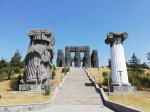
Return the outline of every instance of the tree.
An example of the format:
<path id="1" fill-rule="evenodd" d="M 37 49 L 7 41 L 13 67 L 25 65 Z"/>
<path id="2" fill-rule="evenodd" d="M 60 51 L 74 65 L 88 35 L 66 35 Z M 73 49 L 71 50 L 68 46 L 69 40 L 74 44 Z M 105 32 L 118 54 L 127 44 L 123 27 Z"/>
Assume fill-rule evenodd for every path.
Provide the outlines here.
<path id="1" fill-rule="evenodd" d="M 19 51 L 20 50 L 17 50 L 14 55 L 11 59 L 11 61 L 10 62 L 6 62 L 6 60 L 2 58 L 0 61 L 0 72 L 3 73 L 7 74 L 8 76 L 8 78 L 9 80 L 13 71 L 17 73 L 19 73 L 21 68 L 23 68 L 24 64 L 24 61 L 21 61 L 21 57 L 22 57 Z"/>
<path id="2" fill-rule="evenodd" d="M 148 60 L 150 60 L 150 52 L 148 52 L 147 57 Z"/>
<path id="3" fill-rule="evenodd" d="M 131 60 L 129 60 L 129 65 L 128 65 L 131 70 L 134 71 L 138 71 L 142 72 L 140 61 L 139 57 L 138 59 L 137 57 L 134 52 L 133 55 L 131 58 Z"/>
<path id="4" fill-rule="evenodd" d="M 3 59 L 3 56 L 2 59 L 0 61 L 0 70 L 4 67 L 8 66 L 6 64 L 6 59 Z"/>
<path id="5" fill-rule="evenodd" d="M 13 72 L 19 73 L 20 69 L 23 68 L 24 64 L 24 61 L 21 61 L 22 56 L 21 55 L 19 51 L 20 50 L 17 50 L 14 55 L 11 59 L 10 64 L 11 68 L 15 71 Z"/>
<path id="6" fill-rule="evenodd" d="M 144 69 L 149 69 L 149 66 L 144 62 L 145 63 L 141 64 L 141 68 Z"/>
<path id="7" fill-rule="evenodd" d="M 111 59 L 108 59 L 108 66 L 107 66 L 110 70 L 111 68 Z"/>

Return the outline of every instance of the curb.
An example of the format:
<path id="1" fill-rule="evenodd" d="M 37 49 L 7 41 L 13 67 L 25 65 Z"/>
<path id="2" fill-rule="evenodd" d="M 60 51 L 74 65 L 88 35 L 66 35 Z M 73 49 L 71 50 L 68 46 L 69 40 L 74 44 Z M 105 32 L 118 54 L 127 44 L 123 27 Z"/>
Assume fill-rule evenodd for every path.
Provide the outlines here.
<path id="1" fill-rule="evenodd" d="M 124 105 L 110 101 L 108 100 L 107 95 L 106 97 L 104 90 L 103 92 L 103 88 L 99 88 L 98 84 L 96 84 L 94 80 L 89 73 L 85 68 L 83 68 L 90 80 L 93 84 L 98 92 L 99 92 L 102 99 L 104 105 L 109 108 L 115 111 L 120 112 L 144 112 L 144 111 L 137 109 Z"/>

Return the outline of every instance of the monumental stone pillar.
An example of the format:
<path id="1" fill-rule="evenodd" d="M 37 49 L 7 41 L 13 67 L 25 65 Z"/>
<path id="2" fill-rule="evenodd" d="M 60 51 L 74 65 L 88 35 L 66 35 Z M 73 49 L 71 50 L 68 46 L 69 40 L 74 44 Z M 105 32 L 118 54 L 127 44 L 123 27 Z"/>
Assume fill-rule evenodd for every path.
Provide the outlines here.
<path id="1" fill-rule="evenodd" d="M 53 65 L 52 60 L 54 56 L 55 52 L 54 51 L 55 40 L 53 35 L 51 31 L 52 30 L 47 29 L 45 30 L 30 30 L 28 34 L 30 38 L 30 42 L 27 54 L 25 58 L 25 64 L 24 69 L 23 78 L 21 81 L 22 85 L 19 86 L 19 90 L 24 91 L 29 91 L 31 90 L 36 91 L 39 89 L 35 86 L 39 86 L 37 85 L 41 84 L 43 89 L 45 85 L 49 85 L 51 84 L 52 72 Z"/>
<path id="2" fill-rule="evenodd" d="M 105 41 L 106 44 L 110 44 L 110 48 L 111 60 L 112 78 L 112 85 L 121 85 L 121 81 L 123 85 L 132 85 L 129 82 L 128 77 L 126 63 L 124 54 L 123 41 L 128 38 L 128 34 L 126 32 L 118 33 L 113 32 L 109 32 L 107 35 L 107 37 Z M 119 72 L 119 71 L 122 71 L 121 76 Z"/>
<path id="3" fill-rule="evenodd" d="M 98 68 L 99 66 L 98 51 L 97 50 L 93 50 L 91 56 L 91 67 L 94 68 Z"/>
<path id="4" fill-rule="evenodd" d="M 80 47 L 76 47 L 75 56 L 74 57 L 74 61 L 75 67 L 80 67 L 81 61 L 80 51 Z"/>
<path id="5" fill-rule="evenodd" d="M 83 67 L 90 67 L 90 48 L 91 47 L 87 46 L 85 48 L 85 53 L 83 59 Z"/>
<path id="6" fill-rule="evenodd" d="M 70 47 L 68 46 L 66 46 L 65 51 L 65 66 L 66 66 L 70 67 L 71 65 L 70 59 L 71 60 Z"/>
<path id="7" fill-rule="evenodd" d="M 65 59 L 64 54 L 62 49 L 60 49 L 57 51 L 57 55 L 56 66 L 59 67 L 63 67 L 65 64 Z"/>

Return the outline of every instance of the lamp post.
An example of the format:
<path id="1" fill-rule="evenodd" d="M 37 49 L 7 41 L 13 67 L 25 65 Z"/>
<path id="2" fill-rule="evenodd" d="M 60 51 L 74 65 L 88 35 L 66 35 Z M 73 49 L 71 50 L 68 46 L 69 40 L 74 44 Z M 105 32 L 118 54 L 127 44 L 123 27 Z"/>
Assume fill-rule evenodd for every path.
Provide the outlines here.
<path id="1" fill-rule="evenodd" d="M 42 74 L 44 73 L 40 71 L 41 75 L 41 80 L 39 93 L 38 102 L 40 102 L 41 91 L 42 87 Z"/>
<path id="2" fill-rule="evenodd" d="M 124 71 L 118 71 L 120 74 L 120 78 L 122 90 L 122 100 L 124 104 L 124 92 L 123 88 L 122 77 L 121 79 L 122 73 Z"/>
<path id="3" fill-rule="evenodd" d="M 108 71 L 107 75 L 108 73 L 108 95 L 110 95 L 110 88 L 109 81 L 109 77 L 110 73 Z"/>
<path id="4" fill-rule="evenodd" d="M 100 68 L 98 66 L 98 70 L 99 82 L 99 88 L 100 86 L 100 77 L 99 70 Z"/>

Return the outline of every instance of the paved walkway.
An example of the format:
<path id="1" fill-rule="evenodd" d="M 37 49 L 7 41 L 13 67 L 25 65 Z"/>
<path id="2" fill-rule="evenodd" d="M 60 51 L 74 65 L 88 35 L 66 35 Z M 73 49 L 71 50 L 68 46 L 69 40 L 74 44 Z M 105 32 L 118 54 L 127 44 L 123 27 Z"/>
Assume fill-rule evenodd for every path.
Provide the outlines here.
<path id="1" fill-rule="evenodd" d="M 91 82 L 82 68 L 72 68 L 65 81 L 62 87 L 59 91 L 56 97 L 56 99 L 55 103 L 51 108 L 43 110 L 37 111 L 35 112 L 113 112 L 113 111 L 104 106 L 101 99 L 100 94 L 96 92 L 95 88 L 92 84 Z"/>

